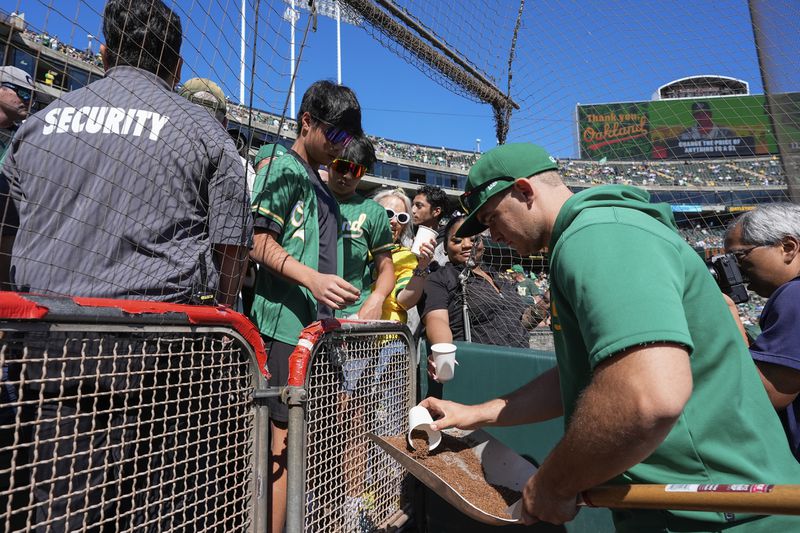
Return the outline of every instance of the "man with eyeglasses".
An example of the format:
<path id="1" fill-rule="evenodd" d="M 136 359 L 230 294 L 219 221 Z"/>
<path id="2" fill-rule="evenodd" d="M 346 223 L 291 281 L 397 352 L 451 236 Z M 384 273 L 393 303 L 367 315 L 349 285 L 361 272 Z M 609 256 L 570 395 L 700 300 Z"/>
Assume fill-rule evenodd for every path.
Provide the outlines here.
<path id="1" fill-rule="evenodd" d="M 749 344 L 750 354 L 754 359 L 771 402 L 778 413 L 794 455 L 800 462 L 800 352 L 800 206 L 789 203 L 763 204 L 737 218 L 725 233 L 725 250 L 735 256 L 742 272 L 748 281 L 748 288 L 768 300 L 759 319 L 761 334 Z M 739 317 L 734 304 L 729 299 L 729 304 L 738 322 Z M 739 321 L 741 330 L 747 342 L 748 338 Z"/>
<path id="2" fill-rule="evenodd" d="M 542 520 L 558 524 L 574 519 L 581 493 L 600 484 L 671 484 L 676 491 L 695 484 L 791 484 L 800 479 L 800 468 L 784 442 L 783 430 L 717 285 L 699 255 L 680 237 L 668 204 L 651 204 L 647 191 L 625 185 L 602 185 L 573 194 L 560 177 L 557 161 L 538 145 L 506 144 L 485 153 L 471 169 L 461 201 L 468 217 L 456 235 L 472 235 L 489 228 L 494 240 L 512 246 L 522 257 L 548 250 L 552 319 L 557 366 L 503 397 L 471 406 L 429 398 L 421 403 L 436 415 L 435 429 L 527 424 L 564 416 L 565 433 L 523 489 L 522 519 L 527 525 Z M 689 531 L 764 532 L 800 530 L 800 517 L 770 516 L 693 511 L 632 509 L 612 512 L 617 530 L 643 532 Z"/>
<path id="3" fill-rule="evenodd" d="M 2 66 L 0 70 L 0 166 L 2 166 L 8 148 L 19 123 L 28 116 L 34 87 L 32 78 L 24 71 L 14 66 Z M 8 180 L 0 179 L 0 208 L 2 212 L 0 216 L 0 290 L 10 290 L 9 273 L 11 253 L 18 220 L 16 211 L 10 203 Z"/>
<path id="4" fill-rule="evenodd" d="M 297 138 L 289 151 L 276 157 L 257 173 L 252 202 L 256 241 L 250 257 L 260 264 L 250 316 L 261 332 L 269 353 L 270 385 L 278 387 L 287 385 L 289 373 L 288 361 L 297 344 L 301 330 L 316 320 L 333 317 L 334 311 L 344 309 L 358 300 L 360 291 L 341 277 L 337 244 L 340 225 L 340 210 L 331 190 L 320 178 L 319 166 L 332 164 L 354 138 L 363 135 L 360 106 L 354 92 L 346 87 L 325 80 L 314 82 L 304 94 L 298 114 Z M 271 479 L 268 498 L 271 503 L 268 527 L 272 533 L 280 533 L 284 526 L 286 506 L 288 407 L 277 397 L 268 400 L 272 427 L 271 448 Z"/>
<path id="5" fill-rule="evenodd" d="M 28 116 L 31 101 L 34 89 L 33 80 L 25 71 L 13 66 L 2 66 L 0 70 L 0 161 L 1 163 L 17 125 Z"/>
<path id="6" fill-rule="evenodd" d="M 356 192 L 357 186 L 366 172 L 377 160 L 373 145 L 366 136 L 358 136 L 349 143 L 340 158 L 334 160 L 328 167 L 327 183 L 337 200 L 341 211 L 342 219 L 340 237 L 342 246 L 343 277 L 361 292 L 357 301 L 335 312 L 336 316 L 345 317 L 356 315 L 360 320 L 380 320 L 383 302 L 394 287 L 395 278 L 391 254 L 394 245 L 385 209 L 375 201 L 365 198 Z M 374 264 L 374 271 L 377 275 L 374 290 L 370 291 L 372 279 L 370 262 Z"/>

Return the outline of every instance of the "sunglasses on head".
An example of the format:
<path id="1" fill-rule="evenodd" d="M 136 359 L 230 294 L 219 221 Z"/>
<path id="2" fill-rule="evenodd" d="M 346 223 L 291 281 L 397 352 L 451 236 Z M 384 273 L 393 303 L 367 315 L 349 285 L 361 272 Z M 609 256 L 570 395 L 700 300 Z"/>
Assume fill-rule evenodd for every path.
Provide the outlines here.
<path id="1" fill-rule="evenodd" d="M 391 209 L 386 208 L 387 217 L 391 220 L 395 219 L 401 224 L 407 224 L 410 220 L 410 215 L 405 212 L 396 212 Z"/>
<path id="2" fill-rule="evenodd" d="M 480 202 L 480 193 L 486 189 L 492 184 L 501 181 L 507 182 L 516 180 L 516 178 L 505 176 L 493 178 L 464 193 L 459 196 L 459 203 L 465 214 L 469 215 L 477 206 Z"/>
<path id="3" fill-rule="evenodd" d="M 335 159 L 330 166 L 331 169 L 345 176 L 348 172 L 352 174 L 353 178 L 357 179 L 363 177 L 367 170 L 365 166 L 343 159 Z"/>
<path id="4" fill-rule="evenodd" d="M 10 83 L 2 83 L 2 87 L 7 88 L 15 92 L 18 97 L 24 102 L 28 102 L 32 97 L 32 90 Z"/>
<path id="5" fill-rule="evenodd" d="M 345 130 L 313 115 L 311 115 L 313 119 L 325 125 L 326 127 L 324 134 L 325 138 L 332 144 L 336 145 L 341 144 L 345 147 L 353 140 L 353 136 Z"/>

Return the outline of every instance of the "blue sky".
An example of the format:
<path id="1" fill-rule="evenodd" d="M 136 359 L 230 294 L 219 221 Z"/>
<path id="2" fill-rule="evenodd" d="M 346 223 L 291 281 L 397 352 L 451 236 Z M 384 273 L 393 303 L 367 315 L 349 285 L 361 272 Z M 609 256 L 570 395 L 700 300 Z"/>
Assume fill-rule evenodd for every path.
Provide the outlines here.
<path id="1" fill-rule="evenodd" d="M 574 114 L 575 103 L 648 100 L 657 87 L 674 79 L 697 74 L 720 74 L 747 80 L 754 94 L 762 91 L 747 3 L 743 0 L 688 2 L 651 0 L 610 2 L 553 0 L 527 3 L 518 45 L 512 94 L 523 108 L 514 115 L 508 141 L 536 141 L 560 156 L 576 156 Z M 343 83 L 355 89 L 363 108 L 365 130 L 374 135 L 432 145 L 474 150 L 478 138 L 483 151 L 496 144 L 491 107 L 449 92 L 380 44 L 362 28 L 342 24 Z M 421 13 L 423 21 L 436 28 L 442 38 L 469 55 L 492 76 L 504 81 L 510 33 L 519 3 L 515 0 L 489 2 L 445 0 L 407 0 L 396 2 Z M 167 0 L 182 16 L 185 37 L 183 53 L 187 66 L 183 76 L 202 75 L 219 81 L 228 94 L 238 99 L 239 0 Z M 280 17 L 286 6 L 281 0 L 262 0 L 260 8 L 254 106 L 280 112 L 288 89 L 289 53 L 289 24 Z M 78 48 L 86 48 L 88 32 L 100 36 L 101 0 L 13 0 L 11 8 L 24 12 L 29 23 L 38 30 L 46 30 Z M 297 81 L 297 106 L 306 87 L 318 78 L 336 79 L 335 21 L 319 16 L 317 33 L 309 33 Z M 248 84 L 254 0 L 248 0 Z M 304 11 L 297 25 L 297 52 L 308 17 Z M 784 13 L 769 13 L 777 21 L 798 11 L 787 2 Z M 797 17 L 782 38 L 795 40 Z M 797 73 L 781 83 L 797 88 Z M 495 12 L 481 10 L 481 5 L 491 5 Z M 796 66 L 796 54 L 787 60 Z"/>

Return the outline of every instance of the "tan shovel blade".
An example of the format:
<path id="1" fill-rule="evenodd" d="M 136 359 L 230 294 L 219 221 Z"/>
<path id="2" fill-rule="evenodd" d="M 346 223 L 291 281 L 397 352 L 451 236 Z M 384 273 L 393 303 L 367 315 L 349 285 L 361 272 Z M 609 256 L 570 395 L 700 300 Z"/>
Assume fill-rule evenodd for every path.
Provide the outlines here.
<path id="1" fill-rule="evenodd" d="M 481 463 L 488 483 L 504 486 L 521 492 L 527 481 L 536 471 L 536 467 L 487 433 L 481 430 L 467 431 L 449 429 L 444 432 L 458 438 L 469 436 L 469 441 L 476 443 L 471 449 Z M 407 470 L 429 488 L 461 512 L 473 519 L 489 525 L 504 525 L 520 523 L 519 514 L 514 515 L 513 511 L 518 505 L 509 506 L 509 513 L 516 518 L 499 517 L 481 510 L 463 498 L 461 494 L 444 480 L 421 463 L 397 449 L 380 437 L 368 432 L 367 437 L 375 442 Z"/>

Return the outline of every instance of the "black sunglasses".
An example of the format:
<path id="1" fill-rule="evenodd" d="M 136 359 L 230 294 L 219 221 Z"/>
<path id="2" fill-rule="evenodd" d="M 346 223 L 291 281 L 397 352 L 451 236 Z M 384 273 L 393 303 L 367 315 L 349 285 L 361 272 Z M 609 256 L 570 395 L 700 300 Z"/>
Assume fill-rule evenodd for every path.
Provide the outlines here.
<path id="1" fill-rule="evenodd" d="M 2 87 L 8 88 L 15 92 L 18 97 L 24 102 L 28 102 L 32 97 L 32 90 L 10 83 L 2 83 Z"/>
<path id="2" fill-rule="evenodd" d="M 345 176 L 349 171 L 353 177 L 357 179 L 363 177 L 366 172 L 366 167 L 362 165 L 343 159 L 335 159 L 331 165 L 331 169 Z"/>
<path id="3" fill-rule="evenodd" d="M 311 116 L 313 119 L 327 126 L 324 132 L 325 138 L 332 144 L 336 145 L 341 144 L 345 147 L 353 140 L 353 136 L 345 130 L 334 125 L 329 122 L 312 115 Z"/>
<path id="4" fill-rule="evenodd" d="M 475 203 L 481 199 L 479 193 L 486 189 L 492 184 L 499 181 L 506 181 L 504 182 L 514 181 L 516 178 L 505 176 L 494 178 L 482 183 L 471 190 L 465 192 L 459 196 L 459 203 L 465 214 L 469 215 L 476 207 Z"/>
<path id="5" fill-rule="evenodd" d="M 405 212 L 396 212 L 391 209 L 386 208 L 387 215 L 390 220 L 395 219 L 401 224 L 407 224 L 410 220 L 410 215 Z"/>

